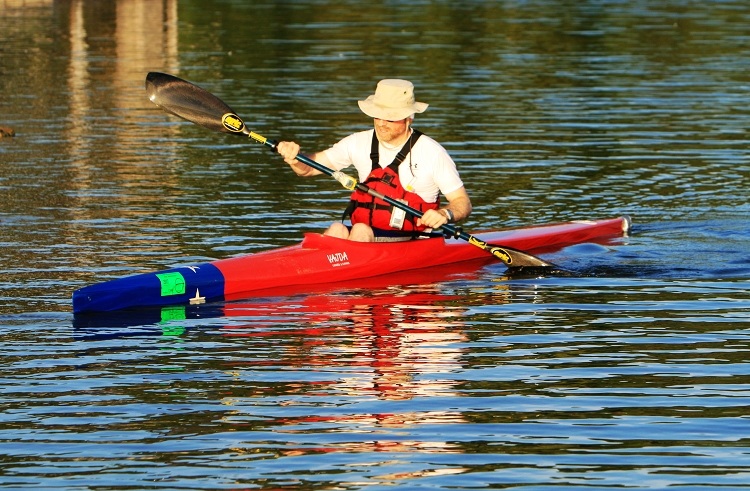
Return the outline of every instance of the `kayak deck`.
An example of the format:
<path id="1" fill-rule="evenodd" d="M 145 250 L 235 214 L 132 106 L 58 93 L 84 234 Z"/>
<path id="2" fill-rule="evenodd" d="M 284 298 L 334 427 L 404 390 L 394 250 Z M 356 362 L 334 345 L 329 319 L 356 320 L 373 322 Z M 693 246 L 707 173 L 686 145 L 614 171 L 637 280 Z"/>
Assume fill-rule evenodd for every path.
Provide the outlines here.
<path id="1" fill-rule="evenodd" d="M 342 282 L 426 268 L 439 268 L 447 265 L 480 260 L 495 261 L 494 257 L 485 251 L 462 240 L 442 237 L 390 243 L 361 243 L 310 233 L 299 244 L 236 257 L 149 273 L 137 274 L 87 286 L 75 291 L 72 298 L 74 313 L 111 311 L 129 308 L 196 304 L 224 300 L 237 300 L 275 289 Z M 473 234 L 482 241 L 524 251 L 550 251 L 574 244 L 621 236 L 629 231 L 630 221 L 626 216 L 606 220 L 570 222 Z"/>

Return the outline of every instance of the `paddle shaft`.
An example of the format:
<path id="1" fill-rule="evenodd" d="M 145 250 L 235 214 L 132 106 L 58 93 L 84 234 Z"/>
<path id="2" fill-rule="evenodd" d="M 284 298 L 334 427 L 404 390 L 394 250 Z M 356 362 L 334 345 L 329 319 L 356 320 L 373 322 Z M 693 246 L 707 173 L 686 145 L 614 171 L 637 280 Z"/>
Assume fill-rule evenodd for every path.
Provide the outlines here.
<path id="1" fill-rule="evenodd" d="M 146 89 L 150 100 L 168 112 L 212 130 L 237 135 L 245 135 L 277 152 L 278 143 L 248 129 L 242 119 L 227 105 L 219 98 L 202 88 L 172 75 L 158 72 L 150 72 L 146 78 Z M 496 257 L 509 267 L 516 268 L 560 269 L 555 266 L 534 256 L 515 249 L 489 244 L 465 232 L 460 228 L 448 223 L 441 227 L 450 236 L 464 240 Z M 357 189 L 377 198 L 418 218 L 422 217 L 423 213 L 400 201 L 384 195 L 372 189 L 340 171 L 335 171 L 301 154 L 296 157 L 301 162 L 336 179 L 346 188 L 350 190 Z"/>

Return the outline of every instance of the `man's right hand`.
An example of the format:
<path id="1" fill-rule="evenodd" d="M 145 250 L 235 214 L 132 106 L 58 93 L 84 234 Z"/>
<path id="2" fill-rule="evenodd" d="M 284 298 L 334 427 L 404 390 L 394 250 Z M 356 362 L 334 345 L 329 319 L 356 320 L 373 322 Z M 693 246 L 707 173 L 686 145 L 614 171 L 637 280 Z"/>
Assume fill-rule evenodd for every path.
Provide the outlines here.
<path id="1" fill-rule="evenodd" d="M 283 158 L 285 162 L 291 166 L 293 166 L 298 163 L 297 158 L 296 158 L 300 151 L 300 146 L 294 142 L 282 141 L 277 144 L 277 151 Z"/>

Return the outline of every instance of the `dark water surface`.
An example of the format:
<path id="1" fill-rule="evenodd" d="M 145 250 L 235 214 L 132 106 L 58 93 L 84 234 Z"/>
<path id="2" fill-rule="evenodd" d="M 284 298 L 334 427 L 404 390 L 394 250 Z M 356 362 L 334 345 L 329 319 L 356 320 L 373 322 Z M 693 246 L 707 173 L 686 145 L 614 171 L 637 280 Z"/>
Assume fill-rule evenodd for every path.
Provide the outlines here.
<path id="1" fill-rule="evenodd" d="M 0 125 L 14 128 L 16 137 L 0 139 L 0 486 L 4 489 L 425 489 L 750 489 L 750 312 L 749 5 L 743 1 L 390 1 L 372 5 L 348 1 L 44 1 L 0 0 Z M 429 107 L 415 125 L 445 144 L 458 163 L 475 206 L 467 231 L 630 214 L 636 224 L 630 236 L 604 244 L 581 244 L 543 256 L 578 273 L 572 276 L 508 280 L 501 264 L 394 285 L 368 282 L 341 290 L 213 305 L 198 312 L 110 318 L 97 327 L 75 324 L 69 303 L 72 290 L 101 280 L 296 243 L 304 231 L 321 229 L 338 217 L 348 193 L 330 179 L 297 180 L 279 158 L 251 141 L 215 134 L 165 115 L 146 99 L 142 83 L 148 70 L 172 72 L 222 96 L 257 132 L 274 139 L 293 138 L 311 152 L 370 124 L 355 106 L 384 77 L 410 78 Z"/>

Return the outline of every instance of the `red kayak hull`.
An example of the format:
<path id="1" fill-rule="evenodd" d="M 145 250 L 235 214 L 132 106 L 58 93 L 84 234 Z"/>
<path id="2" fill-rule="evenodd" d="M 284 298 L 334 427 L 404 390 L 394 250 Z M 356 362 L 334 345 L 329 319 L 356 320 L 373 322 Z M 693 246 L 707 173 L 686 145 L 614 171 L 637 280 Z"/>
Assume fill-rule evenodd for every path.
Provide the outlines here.
<path id="1" fill-rule="evenodd" d="M 301 290 L 307 286 L 342 282 L 429 268 L 440 268 L 467 262 L 496 261 L 493 256 L 466 241 L 455 239 L 434 238 L 392 243 L 359 243 L 316 234 L 306 234 L 300 244 L 242 256 L 152 273 L 139 274 L 84 287 L 73 293 L 73 309 L 75 313 L 118 310 L 127 308 L 201 303 L 220 300 L 236 300 L 275 290 L 295 288 Z M 487 243 L 534 253 L 556 250 L 569 245 L 622 236 L 629 230 L 630 222 L 627 216 L 605 220 L 572 222 L 473 234 Z"/>

